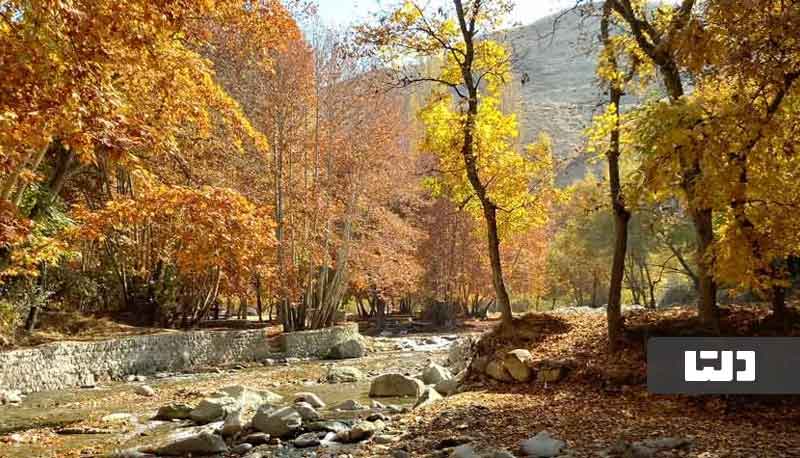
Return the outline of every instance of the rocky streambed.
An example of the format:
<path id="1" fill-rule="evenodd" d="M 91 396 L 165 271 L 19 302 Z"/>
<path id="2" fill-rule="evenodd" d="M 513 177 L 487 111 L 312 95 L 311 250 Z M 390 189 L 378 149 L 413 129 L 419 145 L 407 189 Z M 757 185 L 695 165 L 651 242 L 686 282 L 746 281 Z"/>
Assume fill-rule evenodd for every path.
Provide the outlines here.
<path id="1" fill-rule="evenodd" d="M 456 335 L 373 339 L 369 345 L 371 351 L 364 357 L 339 361 L 272 358 L 254 364 L 217 368 L 191 373 L 130 376 L 127 381 L 79 389 L 34 393 L 20 399 L 13 393 L 8 393 L 10 403 L 0 407 L 0 458 L 117 456 L 121 457 L 171 456 L 264 457 L 310 457 L 373 456 L 382 451 L 388 453 L 402 431 L 407 413 L 417 405 L 434 402 L 457 386 L 453 373 L 436 363 L 446 363 L 447 353 Z"/>

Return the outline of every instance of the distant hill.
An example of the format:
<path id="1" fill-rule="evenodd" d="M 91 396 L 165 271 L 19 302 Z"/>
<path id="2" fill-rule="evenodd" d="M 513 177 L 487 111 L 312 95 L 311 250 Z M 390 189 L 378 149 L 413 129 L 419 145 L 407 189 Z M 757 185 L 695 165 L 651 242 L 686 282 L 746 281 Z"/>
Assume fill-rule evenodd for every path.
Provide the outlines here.
<path id="1" fill-rule="evenodd" d="M 503 32 L 499 39 L 508 44 L 512 51 L 513 59 L 514 81 L 507 98 L 508 109 L 518 113 L 521 133 L 521 142 L 526 143 L 533 142 L 542 130 L 548 132 L 553 140 L 556 157 L 565 163 L 558 179 L 563 185 L 583 176 L 586 171 L 586 160 L 579 152 L 584 143 L 583 132 L 590 123 L 593 114 L 604 100 L 595 75 L 596 55 L 596 40 L 599 33 L 599 21 L 595 18 L 582 18 L 577 14 L 572 13 L 559 18 L 554 31 L 555 14 L 532 24 Z"/>

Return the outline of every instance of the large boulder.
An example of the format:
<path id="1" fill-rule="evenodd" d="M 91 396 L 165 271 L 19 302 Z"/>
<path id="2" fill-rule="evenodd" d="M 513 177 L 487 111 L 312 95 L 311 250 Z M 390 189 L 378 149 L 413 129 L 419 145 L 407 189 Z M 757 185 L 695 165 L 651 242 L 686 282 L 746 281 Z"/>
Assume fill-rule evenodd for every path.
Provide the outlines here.
<path id="1" fill-rule="evenodd" d="M 438 383 L 433 388 L 439 393 L 444 396 L 450 396 L 457 393 L 460 385 L 460 380 L 456 378 L 445 380 Z"/>
<path id="2" fill-rule="evenodd" d="M 204 424 L 226 419 L 225 418 L 229 415 L 239 409 L 240 405 L 236 399 L 226 396 L 216 396 L 203 399 L 190 413 L 190 419 L 199 424 Z"/>
<path id="3" fill-rule="evenodd" d="M 473 337 L 464 337 L 454 342 L 450 347 L 447 360 L 447 365 L 452 371 L 456 373 L 460 372 L 468 367 L 474 356 L 475 351 L 474 348 L 477 339 Z"/>
<path id="4" fill-rule="evenodd" d="M 212 455 L 224 453 L 228 452 L 228 448 L 221 436 L 214 434 L 208 427 L 196 427 L 187 429 L 174 433 L 165 439 L 162 444 L 146 451 L 162 456 Z"/>
<path id="5" fill-rule="evenodd" d="M 526 382 L 530 381 L 533 375 L 532 365 L 533 363 L 533 357 L 529 350 L 521 349 L 517 349 L 511 351 L 506 354 L 503 360 L 503 364 L 505 368 L 514 380 L 518 382 Z"/>
<path id="6" fill-rule="evenodd" d="M 343 383 L 356 382 L 364 379 L 365 375 L 357 368 L 345 366 L 333 366 L 329 368 L 324 380 L 330 383 Z"/>
<path id="7" fill-rule="evenodd" d="M 244 416 L 242 410 L 238 410 L 228 415 L 224 422 L 221 430 L 221 434 L 225 437 L 231 437 L 235 436 L 239 434 L 244 430 L 245 426 L 245 421 Z"/>
<path id="8" fill-rule="evenodd" d="M 485 366 L 485 373 L 490 377 L 496 380 L 503 382 L 513 382 L 514 380 L 506 368 L 502 360 L 493 359 Z"/>
<path id="9" fill-rule="evenodd" d="M 332 348 L 328 356 L 331 359 L 346 359 L 359 358 L 365 356 L 367 352 L 367 347 L 363 340 L 364 339 L 354 337 L 338 344 Z"/>
<path id="10" fill-rule="evenodd" d="M 306 402 L 296 402 L 293 407 L 300 415 L 303 421 L 318 421 L 321 417 L 320 413 L 310 404 Z"/>
<path id="11" fill-rule="evenodd" d="M 276 404 L 282 401 L 283 397 L 272 392 L 255 390 L 239 385 L 235 385 L 222 388 L 207 398 L 203 399 L 191 413 L 190 418 L 197 423 L 202 424 L 223 420 L 229 415 L 237 410 L 250 411 L 254 411 L 264 404 Z"/>
<path id="12" fill-rule="evenodd" d="M 565 442 L 551 437 L 549 433 L 545 431 L 542 431 L 531 438 L 522 442 L 521 447 L 522 452 L 527 456 L 541 458 L 548 458 L 557 456 L 561 453 L 565 446 Z"/>
<path id="13" fill-rule="evenodd" d="M 302 416 L 292 407 L 285 407 L 276 409 L 269 405 L 265 405 L 260 408 L 252 420 L 253 427 L 259 431 L 269 434 L 274 437 L 286 437 L 302 426 Z"/>
<path id="14" fill-rule="evenodd" d="M 435 385 L 443 381 L 448 380 L 453 378 L 453 376 L 449 369 L 447 369 L 435 363 L 431 363 L 428 367 L 426 367 L 422 374 L 422 378 L 423 382 L 427 385 Z"/>
<path id="15" fill-rule="evenodd" d="M 167 421 L 189 419 L 194 408 L 190 405 L 183 403 L 174 402 L 160 407 L 157 412 L 155 419 Z"/>
<path id="16" fill-rule="evenodd" d="M 418 398 L 422 393 L 425 387 L 421 380 L 398 373 L 392 373 L 379 376 L 372 381 L 370 389 L 370 397 L 411 397 Z"/>
<path id="17" fill-rule="evenodd" d="M 415 403 L 414 408 L 420 408 L 428 406 L 444 398 L 433 388 L 431 387 L 426 387 L 422 394 Z"/>

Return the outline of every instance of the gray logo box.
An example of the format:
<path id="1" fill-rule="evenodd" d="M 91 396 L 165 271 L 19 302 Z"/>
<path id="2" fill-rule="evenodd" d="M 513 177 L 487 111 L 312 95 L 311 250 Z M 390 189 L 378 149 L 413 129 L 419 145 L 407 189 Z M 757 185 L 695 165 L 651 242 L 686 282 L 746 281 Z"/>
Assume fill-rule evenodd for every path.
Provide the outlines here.
<path id="1" fill-rule="evenodd" d="M 800 394 L 800 338 L 780 337 L 754 338 L 705 337 L 699 338 L 660 337 L 649 339 L 647 343 L 647 377 L 648 391 L 655 394 Z"/>

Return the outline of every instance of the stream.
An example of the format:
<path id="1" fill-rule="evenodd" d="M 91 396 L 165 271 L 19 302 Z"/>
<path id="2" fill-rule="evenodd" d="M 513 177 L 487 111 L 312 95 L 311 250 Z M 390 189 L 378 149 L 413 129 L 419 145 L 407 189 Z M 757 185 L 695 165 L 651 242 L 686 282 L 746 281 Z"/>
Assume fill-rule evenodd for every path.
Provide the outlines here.
<path id="1" fill-rule="evenodd" d="M 333 411 L 334 407 L 347 400 L 354 400 L 369 407 L 370 379 L 381 374 L 395 372 L 413 376 L 419 374 L 430 361 L 443 362 L 446 358 L 446 353 L 455 336 L 417 336 L 401 338 L 383 337 L 374 339 L 376 351 L 362 358 L 338 361 L 269 360 L 264 363 L 193 374 L 160 374 L 129 382 L 113 382 L 90 388 L 31 393 L 19 405 L 0 406 L 0 458 L 59 457 L 90 457 L 113 456 L 114 452 L 133 448 L 153 441 L 153 437 L 171 433 L 186 426 L 186 422 L 165 422 L 152 420 L 159 407 L 170 402 L 182 402 L 193 404 L 222 387 L 240 385 L 256 390 L 266 390 L 282 395 L 288 405 L 298 391 L 316 393 L 328 406 L 320 411 L 324 419 L 355 420 L 372 411 L 347 412 Z M 345 383 L 329 383 L 323 380 L 332 366 L 357 368 L 366 376 L 364 380 Z M 411 398 L 379 399 L 382 404 L 409 407 L 417 400 Z M 144 383 L 153 388 L 155 396 L 143 396 L 136 393 L 136 387 Z M 302 453 L 278 454 L 273 456 L 324 456 L 303 451 Z"/>

